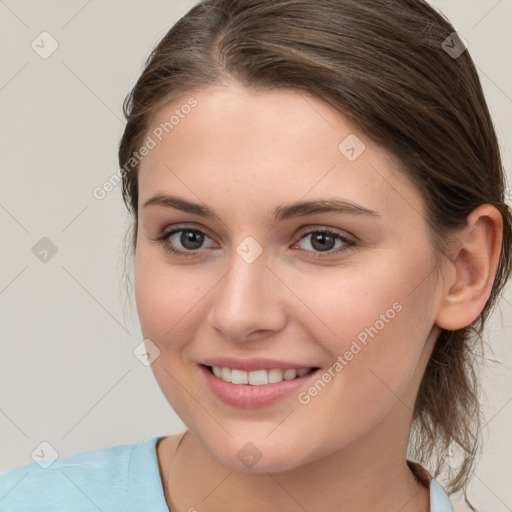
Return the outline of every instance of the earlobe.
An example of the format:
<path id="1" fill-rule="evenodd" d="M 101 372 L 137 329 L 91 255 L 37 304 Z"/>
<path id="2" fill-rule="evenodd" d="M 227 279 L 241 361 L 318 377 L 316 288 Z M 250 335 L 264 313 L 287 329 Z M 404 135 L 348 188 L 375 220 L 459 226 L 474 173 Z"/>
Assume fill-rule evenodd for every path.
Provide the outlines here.
<path id="1" fill-rule="evenodd" d="M 443 285 L 443 294 L 436 318 L 436 324 L 443 329 L 452 330 L 460 329 L 469 325 L 479 316 L 487 301 L 491 291 L 499 261 L 502 242 L 502 215 L 493 205 L 485 204 L 476 208 L 468 217 L 467 225 L 457 233 L 456 237 L 458 245 L 452 260 L 446 263 L 447 267 Z"/>

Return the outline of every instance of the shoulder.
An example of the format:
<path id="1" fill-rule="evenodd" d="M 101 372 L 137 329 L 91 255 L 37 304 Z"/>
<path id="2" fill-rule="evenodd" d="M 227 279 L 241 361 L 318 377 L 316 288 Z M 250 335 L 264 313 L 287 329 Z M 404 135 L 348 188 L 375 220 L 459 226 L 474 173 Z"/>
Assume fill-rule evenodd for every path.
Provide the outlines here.
<path id="1" fill-rule="evenodd" d="M 70 509 L 71 504 L 73 510 L 79 512 L 93 510 L 125 510 L 126 501 L 129 495 L 129 483 L 134 476 L 145 477 L 154 479 L 158 474 L 156 462 L 155 446 L 160 438 L 151 438 L 135 444 L 123 444 L 101 449 L 83 452 L 67 457 L 50 461 L 35 462 L 0 472 L 0 511 L 5 512 L 20 512 L 29 511 L 33 512 Z"/>

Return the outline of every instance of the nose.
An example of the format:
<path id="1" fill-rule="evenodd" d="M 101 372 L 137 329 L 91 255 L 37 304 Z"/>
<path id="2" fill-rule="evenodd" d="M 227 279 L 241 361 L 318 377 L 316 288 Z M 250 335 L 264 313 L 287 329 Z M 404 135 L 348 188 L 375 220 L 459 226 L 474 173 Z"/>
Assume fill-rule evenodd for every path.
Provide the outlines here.
<path id="1" fill-rule="evenodd" d="M 283 328 L 286 322 L 286 297 L 290 295 L 289 291 L 273 270 L 264 251 L 252 262 L 247 261 L 236 252 L 233 252 L 230 268 L 214 289 L 210 309 L 207 316 L 208 323 L 225 339 L 233 342 L 240 343 L 271 337 Z"/>

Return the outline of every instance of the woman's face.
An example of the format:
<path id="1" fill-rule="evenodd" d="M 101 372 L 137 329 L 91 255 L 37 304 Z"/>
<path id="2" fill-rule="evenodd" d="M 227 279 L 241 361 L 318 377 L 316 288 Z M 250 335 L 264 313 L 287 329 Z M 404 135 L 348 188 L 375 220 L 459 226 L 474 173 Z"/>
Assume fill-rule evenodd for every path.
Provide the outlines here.
<path id="1" fill-rule="evenodd" d="M 162 109 L 154 120 L 145 143 L 149 152 L 140 166 L 138 227 L 135 277 L 137 306 L 144 338 L 154 358 L 152 368 L 159 385 L 172 407 L 216 459 L 228 466 L 246 471 L 281 471 L 357 446 L 405 446 L 416 392 L 438 331 L 435 320 L 440 301 L 440 286 L 435 282 L 423 202 L 418 191 L 395 169 L 389 156 L 325 102 L 288 89 L 257 94 L 231 82 L 227 85 L 212 85 Z M 193 210 L 179 207 L 167 195 L 195 205 Z M 324 205 L 297 207 L 292 204 L 324 201 Z M 282 370 L 304 369 L 298 376 Z"/>

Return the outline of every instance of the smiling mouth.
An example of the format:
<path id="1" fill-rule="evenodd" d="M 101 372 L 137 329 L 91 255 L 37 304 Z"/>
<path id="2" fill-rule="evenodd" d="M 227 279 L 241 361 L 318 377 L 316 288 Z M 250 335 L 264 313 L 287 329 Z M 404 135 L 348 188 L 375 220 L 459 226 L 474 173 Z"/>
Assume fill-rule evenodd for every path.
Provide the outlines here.
<path id="1" fill-rule="evenodd" d="M 277 383 L 290 380 L 298 379 L 319 369 L 315 367 L 292 369 L 282 369 L 276 368 L 248 371 L 237 369 L 233 369 L 225 367 L 201 365 L 209 370 L 210 373 L 223 381 L 237 385 L 246 385 L 257 386 Z"/>

